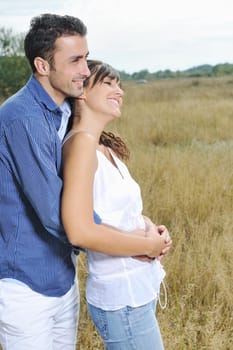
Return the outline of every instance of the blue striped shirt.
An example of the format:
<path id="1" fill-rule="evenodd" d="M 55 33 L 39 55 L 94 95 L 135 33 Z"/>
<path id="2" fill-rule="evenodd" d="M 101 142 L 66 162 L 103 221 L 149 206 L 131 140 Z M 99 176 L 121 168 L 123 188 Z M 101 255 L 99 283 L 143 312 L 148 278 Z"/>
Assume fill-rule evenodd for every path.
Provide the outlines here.
<path id="1" fill-rule="evenodd" d="M 36 79 L 32 76 L 24 87 L 2 104 L 0 108 L 0 278 L 13 278 L 26 284 L 35 291 L 48 296 L 60 296 L 65 294 L 73 284 L 75 276 L 75 270 L 71 258 L 72 246 L 67 240 L 60 218 L 60 202 L 62 186 L 61 171 L 61 142 L 57 132 L 59 128 L 62 116 L 62 111 L 54 102 Z M 100 223 L 99 217 L 95 214 L 95 222 Z"/>

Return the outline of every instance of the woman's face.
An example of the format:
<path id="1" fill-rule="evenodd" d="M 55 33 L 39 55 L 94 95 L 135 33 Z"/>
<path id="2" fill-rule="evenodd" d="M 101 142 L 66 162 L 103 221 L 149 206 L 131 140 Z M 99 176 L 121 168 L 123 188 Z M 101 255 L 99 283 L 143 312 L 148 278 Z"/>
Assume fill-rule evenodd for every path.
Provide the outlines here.
<path id="1" fill-rule="evenodd" d="M 108 116 L 112 119 L 120 117 L 121 113 L 122 99 L 124 93 L 120 86 L 120 82 L 107 76 L 102 81 L 98 82 L 92 87 L 92 84 L 94 77 L 90 77 L 90 81 L 88 86 L 84 88 L 84 92 L 86 100 L 86 105 L 93 111 L 102 115 L 104 114 Z"/>

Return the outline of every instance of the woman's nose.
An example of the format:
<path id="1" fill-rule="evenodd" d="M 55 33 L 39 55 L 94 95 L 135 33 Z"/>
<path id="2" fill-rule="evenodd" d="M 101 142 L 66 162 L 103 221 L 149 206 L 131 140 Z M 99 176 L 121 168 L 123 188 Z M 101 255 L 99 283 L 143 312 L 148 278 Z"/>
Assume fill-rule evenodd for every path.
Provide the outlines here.
<path id="1" fill-rule="evenodd" d="M 119 86 L 117 86 L 117 90 L 116 91 L 118 95 L 123 96 L 124 94 L 124 93 L 123 89 Z"/>

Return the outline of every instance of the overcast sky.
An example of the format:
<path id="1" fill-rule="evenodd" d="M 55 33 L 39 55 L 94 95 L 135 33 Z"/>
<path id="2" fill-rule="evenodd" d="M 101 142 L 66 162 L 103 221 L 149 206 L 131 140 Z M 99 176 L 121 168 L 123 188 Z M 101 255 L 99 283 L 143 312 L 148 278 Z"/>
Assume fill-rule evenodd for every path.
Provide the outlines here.
<path id="1" fill-rule="evenodd" d="M 154 72 L 165 69 L 180 70 L 203 64 L 233 63 L 233 0 L 122 0 L 8 0 L 0 0 L 0 26 L 13 29 L 14 33 L 26 32 L 32 17 L 45 12 L 74 15 L 82 19 L 88 28 L 88 38 L 90 57 L 104 60 L 118 69 L 131 73 L 144 69 Z"/>

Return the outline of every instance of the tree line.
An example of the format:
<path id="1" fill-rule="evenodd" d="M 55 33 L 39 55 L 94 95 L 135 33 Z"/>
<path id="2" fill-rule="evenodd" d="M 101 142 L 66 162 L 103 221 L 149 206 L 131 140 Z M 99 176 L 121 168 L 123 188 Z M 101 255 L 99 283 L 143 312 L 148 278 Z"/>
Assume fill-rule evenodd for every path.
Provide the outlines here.
<path id="1" fill-rule="evenodd" d="M 23 43 L 24 37 L 24 33 L 16 34 L 13 33 L 12 29 L 7 29 L 3 27 L 0 27 L 0 98 L 6 98 L 14 93 L 26 83 L 31 74 L 31 70 L 27 61 L 24 55 Z M 210 65 L 202 65 L 181 71 L 173 71 L 168 69 L 155 72 L 152 73 L 145 69 L 130 74 L 124 71 L 120 71 L 121 79 L 129 81 L 145 82 L 157 79 L 180 78 L 209 77 L 227 75 L 233 75 L 233 64 L 227 63 L 222 64 L 218 64 L 214 66 Z"/>
<path id="2" fill-rule="evenodd" d="M 156 72 L 152 73 L 145 69 L 135 73 L 129 74 L 123 71 L 120 72 L 122 80 L 127 80 L 146 81 L 156 80 L 160 79 L 177 78 L 187 78 L 210 77 L 214 77 L 228 75 L 233 75 L 233 64 L 227 63 L 222 64 L 212 65 L 206 64 L 197 66 L 186 70 L 182 70 L 173 71 L 168 69 L 164 70 L 160 70 Z"/>

